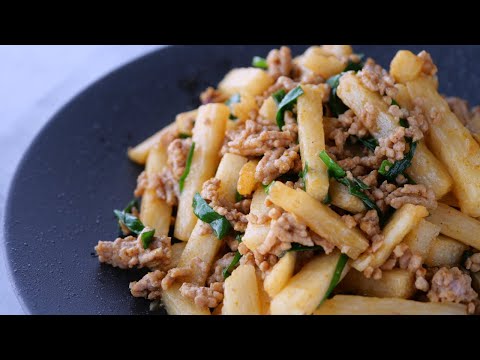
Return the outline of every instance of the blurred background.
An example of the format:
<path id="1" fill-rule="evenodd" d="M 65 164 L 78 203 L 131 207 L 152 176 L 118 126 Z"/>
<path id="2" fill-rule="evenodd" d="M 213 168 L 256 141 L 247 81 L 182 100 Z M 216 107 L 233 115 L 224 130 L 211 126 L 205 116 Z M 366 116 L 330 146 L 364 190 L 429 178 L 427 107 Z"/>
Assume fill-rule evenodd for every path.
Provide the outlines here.
<path id="1" fill-rule="evenodd" d="M 0 174 L 0 223 L 3 229 L 4 208 L 10 182 L 20 158 L 34 137 L 52 115 L 77 94 L 93 82 L 120 66 L 154 50 L 159 49 L 162 45 L 54 45 L 40 45 L 24 46 L 0 46 L 0 144 L 2 144 Z M 3 239 L 0 239 L 0 314 L 24 314 L 8 277 Z"/>

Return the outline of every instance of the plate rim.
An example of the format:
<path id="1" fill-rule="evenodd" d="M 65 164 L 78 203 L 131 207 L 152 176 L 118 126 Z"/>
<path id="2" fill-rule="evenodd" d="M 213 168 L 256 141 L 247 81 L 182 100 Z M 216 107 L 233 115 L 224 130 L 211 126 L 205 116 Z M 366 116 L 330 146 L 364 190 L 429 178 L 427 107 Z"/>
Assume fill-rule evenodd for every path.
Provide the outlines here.
<path id="1" fill-rule="evenodd" d="M 1 260 L 3 260 L 6 278 L 21 308 L 25 315 L 33 315 L 34 313 L 28 306 L 20 293 L 19 285 L 15 279 L 13 265 L 9 256 L 10 252 L 8 248 L 7 243 L 11 241 L 10 234 L 7 223 L 12 220 L 11 215 L 12 199 L 18 179 L 27 159 L 30 158 L 33 149 L 36 145 L 56 122 L 60 119 L 59 115 L 75 101 L 79 98 L 83 96 L 92 88 L 128 67 L 134 66 L 137 62 L 141 62 L 150 57 L 157 56 L 158 53 L 169 52 L 173 49 L 185 47 L 185 45 L 165 45 L 163 47 L 150 51 L 112 69 L 84 87 L 71 96 L 67 101 L 56 110 L 42 126 L 33 137 L 23 152 L 10 180 L 7 184 L 4 211 L 2 218 L 2 224 L 0 224 L 0 239 L 2 247 L 0 251 L 2 254 Z"/>

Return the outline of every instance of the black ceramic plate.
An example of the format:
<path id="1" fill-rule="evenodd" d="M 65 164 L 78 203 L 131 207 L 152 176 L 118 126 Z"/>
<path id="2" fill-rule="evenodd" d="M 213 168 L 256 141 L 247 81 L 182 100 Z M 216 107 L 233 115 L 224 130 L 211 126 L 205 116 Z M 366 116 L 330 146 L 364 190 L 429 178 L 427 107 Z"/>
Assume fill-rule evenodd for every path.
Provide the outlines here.
<path id="1" fill-rule="evenodd" d="M 27 311 L 36 314 L 148 314 L 148 301 L 131 297 L 128 286 L 129 282 L 140 278 L 141 273 L 137 271 L 124 271 L 101 265 L 93 255 L 93 248 L 99 239 L 113 239 L 118 231 L 111 209 L 123 207 L 131 198 L 137 176 L 141 169 L 126 158 L 126 148 L 137 143 L 173 120 L 176 114 L 198 106 L 198 95 L 207 85 L 216 85 L 230 68 L 249 65 L 253 55 L 266 55 L 271 46 L 181 46 L 160 50 L 125 66 L 95 83 L 65 106 L 39 134 L 25 155 L 16 173 L 8 200 L 5 223 L 6 247 L 12 281 Z M 440 88 L 443 93 L 463 97 L 475 104 L 480 103 L 480 95 L 477 91 L 480 77 L 476 59 L 480 58 L 480 47 L 452 46 L 370 46 L 354 46 L 357 52 L 371 56 L 384 66 L 388 66 L 390 60 L 398 49 L 410 49 L 415 52 L 425 48 L 431 53 L 440 70 Z M 294 53 L 299 54 L 306 46 L 292 46 Z"/>

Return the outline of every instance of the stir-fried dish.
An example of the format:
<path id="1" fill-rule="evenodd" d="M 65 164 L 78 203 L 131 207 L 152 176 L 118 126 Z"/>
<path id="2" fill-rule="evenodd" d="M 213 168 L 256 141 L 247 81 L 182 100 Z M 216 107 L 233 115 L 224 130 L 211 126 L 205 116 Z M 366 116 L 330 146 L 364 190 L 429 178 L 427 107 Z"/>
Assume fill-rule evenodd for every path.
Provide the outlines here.
<path id="1" fill-rule="evenodd" d="M 122 234 L 114 241 L 100 241 L 95 249 L 101 262 L 123 269 L 144 268 L 150 271 L 129 286 L 131 295 L 151 300 L 152 308 L 164 307 L 169 314 L 470 314 L 480 311 L 480 145 L 480 108 L 471 108 L 463 99 L 441 95 L 438 90 L 437 68 L 428 52 L 397 51 L 388 70 L 346 45 L 311 46 L 295 58 L 288 47 L 271 50 L 266 57 L 255 56 L 250 67 L 232 69 L 216 87 L 210 87 L 200 95 L 201 107 L 178 115 L 175 121 L 127 152 L 129 159 L 146 167 L 138 178 L 133 200 L 123 209 L 113 210 Z"/>

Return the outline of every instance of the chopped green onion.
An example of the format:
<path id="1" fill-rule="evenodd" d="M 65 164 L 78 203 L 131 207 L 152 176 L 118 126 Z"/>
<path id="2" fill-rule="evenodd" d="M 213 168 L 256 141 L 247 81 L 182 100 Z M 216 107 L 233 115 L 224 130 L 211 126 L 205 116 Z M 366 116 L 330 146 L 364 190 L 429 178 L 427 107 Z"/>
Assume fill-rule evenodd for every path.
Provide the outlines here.
<path id="1" fill-rule="evenodd" d="M 225 103 L 230 109 L 231 111 L 231 105 L 242 102 L 241 101 L 241 97 L 239 93 L 232 95 Z M 232 120 L 237 120 L 238 118 L 231 113 L 229 116 L 229 119 Z"/>
<path id="2" fill-rule="evenodd" d="M 308 161 L 306 161 L 305 163 L 305 167 L 301 172 L 300 170 L 299 176 L 303 181 L 304 186 L 304 190 L 306 190 L 306 175 L 308 174 L 309 168 Z"/>
<path id="3" fill-rule="evenodd" d="M 375 148 L 379 145 L 377 139 L 376 139 L 372 137 L 367 139 L 362 139 L 364 138 L 357 137 L 358 141 L 359 141 L 368 149 L 372 151 L 375 151 Z"/>
<path id="4" fill-rule="evenodd" d="M 188 154 L 186 164 L 185 169 L 182 175 L 179 180 L 179 186 L 180 192 L 182 192 L 184 187 L 184 183 L 188 175 L 189 175 L 191 164 L 193 157 L 195 146 L 195 142 L 192 142 L 192 144 Z"/>
<path id="5" fill-rule="evenodd" d="M 363 69 L 364 65 L 364 63 L 365 62 L 361 61 L 363 57 L 363 54 L 356 54 L 360 57 L 360 61 L 358 62 L 354 62 L 351 60 L 349 60 L 347 65 L 343 72 L 352 71 L 357 72 Z"/>
<path id="6" fill-rule="evenodd" d="M 322 201 L 323 204 L 327 205 L 331 204 L 332 199 L 331 198 L 330 193 L 329 195 L 328 191 L 325 197 Z"/>
<path id="7" fill-rule="evenodd" d="M 392 98 L 391 101 L 391 105 L 394 105 L 400 107 L 400 106 L 396 100 Z"/>
<path id="8" fill-rule="evenodd" d="M 348 108 L 337 95 L 337 89 L 339 85 L 340 78 L 345 73 L 341 73 L 328 79 L 327 82 L 331 89 L 329 100 L 329 107 L 333 115 L 337 117 L 342 114 L 348 110 Z"/>
<path id="9" fill-rule="evenodd" d="M 407 120 L 402 118 L 402 119 L 399 120 L 400 127 L 401 126 L 405 128 L 409 128 L 409 124 Z"/>
<path id="10" fill-rule="evenodd" d="M 277 105 L 278 106 L 286 95 L 286 93 L 284 89 L 281 89 L 276 92 L 272 94 L 272 97 Z"/>
<path id="11" fill-rule="evenodd" d="M 142 244 L 144 249 L 147 249 L 153 240 L 154 239 L 155 229 L 153 229 L 151 230 L 142 232 L 140 235 Z"/>
<path id="12" fill-rule="evenodd" d="M 266 59 L 258 56 L 254 56 L 252 60 L 252 66 L 257 68 L 266 69 L 264 70 L 268 69 L 268 65 Z"/>
<path id="13" fill-rule="evenodd" d="M 304 92 L 300 85 L 299 85 L 288 93 L 281 101 L 278 105 L 277 113 L 276 118 L 277 124 L 280 129 L 285 125 L 284 118 L 284 114 L 286 110 L 291 110 L 293 107 L 293 105 L 300 96 L 304 94 Z"/>
<path id="14" fill-rule="evenodd" d="M 322 150 L 319 155 L 319 156 L 325 164 L 326 165 L 329 172 L 334 178 L 341 178 L 346 176 L 346 172 L 332 159 L 330 157 L 325 150 Z"/>
<path id="15" fill-rule="evenodd" d="M 272 181 L 271 183 L 267 185 L 263 185 L 262 183 L 262 185 L 266 194 L 270 194 L 269 193 L 271 187 L 275 182 L 276 181 Z"/>
<path id="16" fill-rule="evenodd" d="M 343 271 L 348 260 L 348 256 L 345 254 L 341 254 L 338 261 L 331 281 L 328 289 L 320 303 L 319 306 L 327 299 L 338 284 L 340 281 L 341 275 Z"/>
<path id="17" fill-rule="evenodd" d="M 359 198 L 360 198 L 367 208 L 376 210 L 381 217 L 381 211 L 378 207 L 362 190 L 367 190 L 370 188 L 364 183 L 359 179 L 354 178 L 351 180 L 346 177 L 346 172 L 332 159 L 328 155 L 324 149 L 319 155 L 320 157 L 327 167 L 330 176 L 334 178 L 339 182 L 344 185 L 348 188 L 350 194 Z"/>
<path id="18" fill-rule="evenodd" d="M 223 270 L 222 274 L 224 278 L 225 279 L 229 277 L 233 271 L 235 267 L 239 262 L 242 256 L 239 252 L 240 251 L 236 251 L 234 257 L 228 267 Z"/>
<path id="19" fill-rule="evenodd" d="M 133 208 L 139 209 L 138 199 L 132 199 L 127 205 L 123 211 L 126 213 L 131 213 Z"/>
<path id="20" fill-rule="evenodd" d="M 242 242 L 242 241 L 244 234 L 238 233 L 237 235 L 236 233 L 235 240 L 237 240 L 238 242 Z"/>
<path id="21" fill-rule="evenodd" d="M 238 202 L 242 201 L 245 197 L 242 195 L 237 191 L 236 192 L 235 197 L 235 201 Z"/>
<path id="22" fill-rule="evenodd" d="M 379 173 L 382 175 L 386 175 L 389 170 L 393 165 L 394 164 L 387 160 L 383 160 L 379 169 L 378 172 Z"/>
<path id="23" fill-rule="evenodd" d="M 239 93 L 233 95 L 224 103 L 229 107 L 234 104 L 242 102 L 241 101 L 241 97 Z"/>
<path id="24" fill-rule="evenodd" d="M 192 137 L 191 136 L 191 135 L 184 133 L 180 133 L 179 136 L 180 139 L 184 139 Z"/>
<path id="25" fill-rule="evenodd" d="M 117 218 L 119 222 L 123 223 L 130 231 L 136 234 L 140 234 L 143 230 L 145 226 L 143 224 L 138 218 L 131 214 L 124 211 L 116 210 L 114 210 L 114 213 Z"/>
<path id="26" fill-rule="evenodd" d="M 229 221 L 223 216 L 214 211 L 200 195 L 198 191 L 194 196 L 192 205 L 194 214 L 202 221 L 209 224 L 215 233 L 217 238 L 221 240 L 229 231 L 231 229 L 231 225 Z"/>
<path id="27" fill-rule="evenodd" d="M 417 142 L 412 142 L 414 143 L 410 143 L 410 148 L 409 152 L 405 155 L 403 159 L 395 162 L 385 174 L 381 174 L 386 177 L 385 178 L 391 182 L 395 181 L 396 177 L 401 174 L 403 175 L 407 168 L 411 166 L 411 163 L 417 146 Z"/>
<path id="28" fill-rule="evenodd" d="M 324 250 L 322 246 L 304 246 L 300 244 L 296 243 L 293 243 L 292 246 L 287 252 L 298 252 L 309 251 Z"/>
<path id="29" fill-rule="evenodd" d="M 350 194 L 360 199 L 364 203 L 367 208 L 376 210 L 380 217 L 382 214 L 380 209 L 376 204 L 376 203 L 369 198 L 366 194 L 362 192 L 362 188 L 354 181 L 347 179 L 349 178 L 343 177 L 345 178 L 335 179 L 339 182 L 344 185 L 348 188 Z M 358 179 L 355 180 L 359 181 Z"/>

